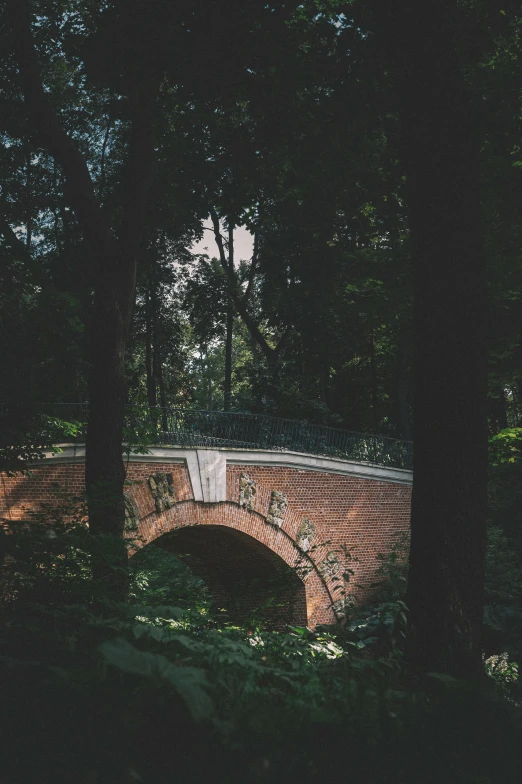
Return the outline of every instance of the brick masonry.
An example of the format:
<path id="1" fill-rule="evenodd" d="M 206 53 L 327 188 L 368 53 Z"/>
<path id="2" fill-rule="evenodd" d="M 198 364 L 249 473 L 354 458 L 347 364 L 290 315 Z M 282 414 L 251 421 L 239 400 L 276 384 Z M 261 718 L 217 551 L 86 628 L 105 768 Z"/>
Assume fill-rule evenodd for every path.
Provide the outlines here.
<path id="1" fill-rule="evenodd" d="M 409 484 L 360 477 L 332 472 L 274 465 L 235 465 L 232 461 L 226 463 L 226 500 L 215 503 L 196 501 L 186 463 L 147 461 L 147 456 L 137 456 L 127 466 L 128 493 L 137 512 L 141 546 L 163 537 L 174 540 L 176 530 L 194 526 L 212 526 L 215 530 L 232 529 L 254 540 L 294 569 L 301 579 L 306 599 L 306 619 L 309 626 L 330 622 L 342 617 L 341 607 L 346 596 L 361 604 L 371 599 L 379 562 L 378 555 L 389 553 L 400 537 L 409 532 L 411 489 Z M 63 496 L 81 496 L 84 491 L 83 462 L 61 462 L 50 459 L 33 467 L 29 476 L 0 476 L 0 515 L 5 519 L 22 519 L 29 509 L 37 510 L 44 504 L 55 504 Z M 174 494 L 172 507 L 159 512 L 148 479 L 157 474 L 171 474 Z M 229 569 L 240 570 L 240 563 L 245 562 L 247 539 L 238 536 L 221 551 L 222 560 L 229 560 Z M 267 522 L 275 491 L 288 502 L 281 505 L 277 525 Z M 249 503 L 240 505 L 240 493 L 246 475 L 255 490 L 249 497 Z M 212 556 L 219 548 L 202 548 L 199 561 L 205 560 L 212 573 Z M 309 521 L 305 526 L 311 532 L 305 553 L 296 543 L 302 538 L 303 520 Z M 347 584 L 342 580 L 346 565 L 354 571 Z"/>

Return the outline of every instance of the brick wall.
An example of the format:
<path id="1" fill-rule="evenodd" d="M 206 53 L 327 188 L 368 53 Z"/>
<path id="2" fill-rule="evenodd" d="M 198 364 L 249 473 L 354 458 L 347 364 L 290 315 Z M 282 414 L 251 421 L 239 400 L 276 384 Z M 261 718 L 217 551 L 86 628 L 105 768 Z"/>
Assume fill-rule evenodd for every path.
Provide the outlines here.
<path id="1" fill-rule="evenodd" d="M 346 587 L 350 595 L 360 604 L 371 598 L 379 562 L 378 555 L 390 552 L 399 537 L 409 531 L 411 489 L 409 485 L 319 471 L 266 465 L 236 465 L 227 463 L 227 501 L 218 503 L 195 502 L 188 470 L 183 463 L 148 462 L 145 456 L 127 466 L 128 494 L 133 501 L 139 517 L 139 534 L 144 545 L 166 535 L 175 543 L 176 531 L 194 526 L 212 526 L 212 536 L 228 528 L 244 536 L 228 539 L 226 547 L 206 547 L 203 540 L 190 542 L 195 556 L 212 577 L 208 579 L 222 586 L 222 597 L 231 590 L 232 580 L 223 576 L 235 574 L 237 586 L 248 570 L 244 563 L 262 563 L 264 550 L 289 566 L 300 576 L 302 588 L 290 602 L 295 609 L 293 622 L 302 622 L 304 600 L 308 625 L 331 622 L 340 615 Z M 51 460 L 32 468 L 30 476 L 0 477 L 0 517 L 15 519 L 23 517 L 26 511 L 57 500 L 61 494 L 76 495 L 83 493 L 83 463 L 56 463 Z M 172 474 L 174 495 L 172 507 L 159 512 L 148 482 L 152 474 Z M 239 506 L 241 476 L 246 477 L 256 490 L 247 505 Z M 274 490 L 284 499 L 276 518 L 269 522 Z M 255 604 L 255 594 L 243 587 L 245 607 Z M 346 565 L 355 571 L 347 587 L 342 578 Z M 249 537 L 256 546 L 248 548 Z"/>

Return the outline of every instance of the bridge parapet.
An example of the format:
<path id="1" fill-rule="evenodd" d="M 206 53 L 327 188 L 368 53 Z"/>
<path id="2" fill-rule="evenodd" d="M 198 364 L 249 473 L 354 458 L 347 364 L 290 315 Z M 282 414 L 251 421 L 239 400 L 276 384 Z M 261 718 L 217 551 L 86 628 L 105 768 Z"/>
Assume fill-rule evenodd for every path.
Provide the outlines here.
<path id="1" fill-rule="evenodd" d="M 129 443 L 208 449 L 224 449 L 265 450 L 297 453 L 334 458 L 408 470 L 412 469 L 412 443 L 380 435 L 360 433 L 321 425 L 310 424 L 305 421 L 273 417 L 268 415 L 171 408 L 149 408 L 134 406 L 126 406 L 126 436 Z M 81 422 L 87 422 L 87 407 L 64 404 L 54 407 L 57 414 L 64 419 L 75 419 Z"/>

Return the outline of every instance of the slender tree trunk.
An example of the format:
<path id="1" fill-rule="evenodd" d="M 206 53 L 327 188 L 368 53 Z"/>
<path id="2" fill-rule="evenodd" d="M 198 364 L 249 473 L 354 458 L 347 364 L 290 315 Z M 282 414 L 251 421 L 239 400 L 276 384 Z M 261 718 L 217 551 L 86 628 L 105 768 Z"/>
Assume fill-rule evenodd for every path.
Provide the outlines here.
<path id="1" fill-rule="evenodd" d="M 147 291 L 146 298 L 146 311 L 145 315 L 146 321 L 145 348 L 146 380 L 148 404 L 150 408 L 155 408 L 157 404 L 157 395 L 156 380 L 153 371 L 153 332 L 151 306 L 151 297 Z"/>
<path id="2" fill-rule="evenodd" d="M 152 377 L 154 381 L 154 388 L 159 391 L 159 401 L 161 412 L 161 421 L 163 433 L 168 430 L 167 406 L 163 370 L 162 356 L 163 352 L 162 337 L 163 337 L 160 322 L 158 295 L 156 285 L 155 276 L 153 274 L 150 295 L 151 305 L 152 339 Z"/>
<path id="3" fill-rule="evenodd" d="M 233 334 L 234 312 L 232 302 L 227 305 L 226 322 L 225 357 L 224 390 L 224 403 L 223 407 L 225 411 L 229 411 L 231 406 L 232 382 L 232 350 Z"/>
<path id="4" fill-rule="evenodd" d="M 208 347 L 204 346 L 203 374 L 206 378 L 207 386 L 206 390 L 207 392 L 207 408 L 210 412 L 213 407 L 213 389 L 211 371 L 211 367 L 209 359 L 208 351 Z"/>
<path id="5" fill-rule="evenodd" d="M 229 300 L 227 304 L 226 317 L 225 350 L 224 387 L 224 396 L 223 409 L 229 412 L 231 404 L 232 382 L 232 345 L 233 337 L 234 309 L 230 284 L 228 282 L 229 294 Z M 228 228 L 228 269 L 230 270 L 231 276 L 235 278 L 234 261 L 234 225 L 229 221 Z"/>
<path id="6" fill-rule="evenodd" d="M 508 427 L 506 405 L 505 395 L 502 389 L 497 400 L 497 416 L 498 426 L 500 430 L 502 430 Z"/>
<path id="7" fill-rule="evenodd" d="M 522 381 L 519 377 L 516 382 L 516 388 L 517 392 L 515 405 L 514 403 L 513 407 L 514 415 L 513 415 L 516 419 L 516 426 L 522 426 Z"/>
<path id="8" fill-rule="evenodd" d="M 508 427 L 506 403 L 504 391 L 502 385 L 496 390 L 497 394 L 495 397 L 490 397 L 488 401 L 489 405 L 488 418 L 493 429 L 497 432 Z"/>
<path id="9" fill-rule="evenodd" d="M 25 201 L 26 219 L 26 244 L 28 249 L 31 249 L 32 235 L 32 226 L 31 203 L 31 158 L 30 151 L 28 149 L 26 161 L 26 197 Z"/>
<path id="10" fill-rule="evenodd" d="M 161 415 L 162 429 L 165 433 L 168 429 L 167 412 L 167 402 L 165 388 L 163 369 L 161 358 L 161 344 L 156 333 L 153 350 L 153 376 L 158 386 Z"/>
<path id="11" fill-rule="evenodd" d="M 329 409 L 331 401 L 330 384 L 330 365 L 328 361 L 328 357 L 325 357 L 326 361 L 321 365 L 320 374 L 320 391 L 321 397 L 324 402 Z"/>
<path id="12" fill-rule="evenodd" d="M 411 355 L 411 324 L 409 321 L 401 327 L 398 340 L 397 361 L 397 432 L 398 438 L 405 440 L 411 440 L 410 413 L 410 406 L 409 393 L 410 389 L 409 376 L 409 370 Z"/>
<path id="13" fill-rule="evenodd" d="M 369 351 L 370 367 L 370 381 L 371 395 L 372 417 L 372 427 L 374 432 L 376 431 L 378 423 L 378 396 L 377 373 L 375 351 L 375 336 L 372 328 L 370 335 Z"/>
<path id="14" fill-rule="evenodd" d="M 482 673 L 481 646 L 484 575 L 487 466 L 487 357 L 485 327 L 486 298 L 483 243 L 479 199 L 477 123 L 474 114 L 474 106 L 463 79 L 457 48 L 462 37 L 455 4 L 445 0 L 431 0 L 421 4 L 414 0 L 404 0 L 399 4 L 385 5 L 386 38 L 394 48 L 390 55 L 401 99 L 400 112 L 403 135 L 403 161 L 406 167 L 414 268 L 414 343 L 415 390 L 414 413 L 414 472 L 410 571 L 407 598 L 409 609 L 409 662 L 421 671 L 447 672 L 459 677 L 478 677 Z"/>
<path id="15" fill-rule="evenodd" d="M 105 185 L 105 168 L 106 152 L 110 133 L 111 125 L 111 121 L 108 117 L 106 128 L 102 145 L 101 157 L 100 170 L 100 192 L 103 197 L 103 193 Z"/>
<path id="16" fill-rule="evenodd" d="M 245 325 L 254 343 L 260 348 L 272 371 L 277 364 L 280 346 L 273 348 L 269 345 L 261 331 L 250 314 L 247 307 L 247 297 L 241 293 L 234 270 L 226 256 L 222 237 L 220 231 L 219 217 L 215 209 L 211 206 L 210 214 L 213 225 L 214 234 L 218 248 L 220 263 L 227 277 L 228 285 L 228 292 L 235 310 Z M 250 293 L 251 283 L 247 288 L 247 292 Z M 254 275 L 256 265 L 252 271 Z"/>

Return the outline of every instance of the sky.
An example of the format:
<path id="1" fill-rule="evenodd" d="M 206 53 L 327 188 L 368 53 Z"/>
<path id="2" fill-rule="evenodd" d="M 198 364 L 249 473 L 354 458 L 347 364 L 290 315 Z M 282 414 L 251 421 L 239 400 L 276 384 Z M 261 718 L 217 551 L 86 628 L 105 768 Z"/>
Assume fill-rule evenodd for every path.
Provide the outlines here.
<path id="1" fill-rule="evenodd" d="M 242 227 L 237 227 L 234 231 L 234 255 L 236 260 L 250 260 L 253 250 L 253 235 L 248 232 L 246 228 Z M 210 222 L 203 222 L 204 230 L 202 240 L 191 247 L 192 253 L 206 253 L 210 256 L 218 256 L 218 251 Z"/>

